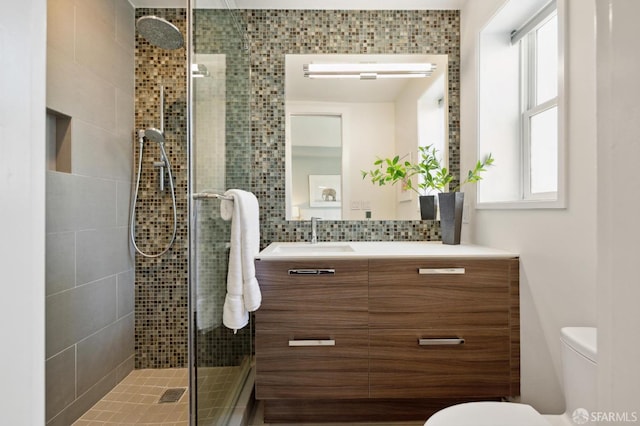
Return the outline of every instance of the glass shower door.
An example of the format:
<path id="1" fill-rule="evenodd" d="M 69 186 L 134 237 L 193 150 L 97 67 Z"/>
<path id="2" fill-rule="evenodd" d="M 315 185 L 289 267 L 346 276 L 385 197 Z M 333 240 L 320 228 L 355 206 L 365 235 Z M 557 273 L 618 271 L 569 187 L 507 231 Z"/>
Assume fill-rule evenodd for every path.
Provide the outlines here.
<path id="1" fill-rule="evenodd" d="M 249 59 L 237 31 L 237 11 L 225 9 L 198 9 L 198 1 L 192 1 L 189 12 L 191 21 L 191 98 L 190 191 L 192 195 L 190 221 L 190 311 L 191 315 L 190 350 L 192 417 L 193 424 L 222 426 L 229 423 L 229 417 L 251 368 L 252 360 L 252 335 L 251 324 L 235 333 L 221 323 L 226 290 L 230 234 L 230 223 L 220 217 L 221 200 L 210 194 L 223 194 L 229 188 L 249 188 L 249 177 L 246 171 L 250 166 L 249 133 Z"/>

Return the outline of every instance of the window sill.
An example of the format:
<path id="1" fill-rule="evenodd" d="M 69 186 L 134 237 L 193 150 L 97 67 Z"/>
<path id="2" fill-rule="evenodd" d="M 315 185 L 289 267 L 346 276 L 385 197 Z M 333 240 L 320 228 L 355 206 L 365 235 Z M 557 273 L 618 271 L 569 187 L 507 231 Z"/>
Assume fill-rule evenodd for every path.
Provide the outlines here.
<path id="1" fill-rule="evenodd" d="M 481 210 L 529 210 L 552 209 L 565 209 L 566 207 L 564 200 L 513 200 L 515 201 L 491 202 L 480 202 L 476 203 L 476 209 Z"/>

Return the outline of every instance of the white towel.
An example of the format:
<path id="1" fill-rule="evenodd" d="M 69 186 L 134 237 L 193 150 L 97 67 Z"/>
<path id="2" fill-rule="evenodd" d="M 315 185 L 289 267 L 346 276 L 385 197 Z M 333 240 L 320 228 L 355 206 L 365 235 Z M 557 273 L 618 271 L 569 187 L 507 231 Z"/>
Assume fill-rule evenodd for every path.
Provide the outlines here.
<path id="1" fill-rule="evenodd" d="M 227 293 L 223 310 L 223 324 L 235 332 L 248 324 L 249 313 L 258 309 L 261 303 L 261 293 L 255 274 L 254 256 L 259 252 L 259 206 L 256 196 L 249 192 L 237 189 L 227 190 L 224 195 L 232 197 L 234 201 L 222 200 L 220 210 L 223 220 L 231 220 L 231 241 L 227 280 Z"/>

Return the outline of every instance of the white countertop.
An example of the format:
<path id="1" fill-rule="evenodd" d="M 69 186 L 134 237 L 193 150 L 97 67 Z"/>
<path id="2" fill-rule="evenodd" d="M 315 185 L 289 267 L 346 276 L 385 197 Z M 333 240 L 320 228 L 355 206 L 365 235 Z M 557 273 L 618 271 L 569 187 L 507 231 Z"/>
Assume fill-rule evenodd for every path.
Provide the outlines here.
<path id="1" fill-rule="evenodd" d="M 512 258 L 520 256 L 516 253 L 475 245 L 446 245 L 441 242 L 413 241 L 407 242 L 396 241 L 392 242 L 320 242 L 316 244 L 311 244 L 307 242 L 273 242 L 266 248 L 256 255 L 256 259 L 263 260 L 290 260 L 316 258 L 314 259 L 358 259 L 381 258 Z"/>

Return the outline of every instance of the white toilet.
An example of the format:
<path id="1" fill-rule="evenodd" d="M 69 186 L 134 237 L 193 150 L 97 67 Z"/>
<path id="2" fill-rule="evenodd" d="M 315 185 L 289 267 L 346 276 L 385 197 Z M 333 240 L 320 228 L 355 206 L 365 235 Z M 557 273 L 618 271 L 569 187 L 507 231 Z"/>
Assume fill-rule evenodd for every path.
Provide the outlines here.
<path id="1" fill-rule="evenodd" d="M 436 413 L 426 422 L 424 426 L 554 426 L 584 424 L 588 424 L 588 413 L 595 410 L 597 386 L 596 328 L 590 327 L 567 327 L 561 329 L 561 344 L 564 391 L 566 402 L 566 412 L 561 415 L 543 415 L 539 413 L 532 407 L 525 404 L 502 402 L 476 402 L 459 404 L 444 409 Z"/>

